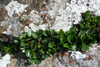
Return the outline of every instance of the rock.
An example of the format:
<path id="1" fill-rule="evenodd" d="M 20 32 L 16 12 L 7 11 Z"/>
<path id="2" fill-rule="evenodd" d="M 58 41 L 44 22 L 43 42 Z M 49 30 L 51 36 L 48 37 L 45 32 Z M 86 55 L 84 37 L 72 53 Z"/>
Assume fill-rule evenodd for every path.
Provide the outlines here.
<path id="1" fill-rule="evenodd" d="M 10 56 L 11 55 L 7 54 L 6 55 L 1 58 L 3 59 L 0 59 L 0 67 L 7 67 L 8 64 L 10 64 Z"/>
<path id="2" fill-rule="evenodd" d="M 20 4 L 16 1 L 11 1 L 5 8 L 7 11 L 9 16 L 12 17 L 13 14 L 17 14 L 20 15 L 20 13 L 21 13 L 26 10 L 24 9 L 29 6 L 27 5 Z"/>

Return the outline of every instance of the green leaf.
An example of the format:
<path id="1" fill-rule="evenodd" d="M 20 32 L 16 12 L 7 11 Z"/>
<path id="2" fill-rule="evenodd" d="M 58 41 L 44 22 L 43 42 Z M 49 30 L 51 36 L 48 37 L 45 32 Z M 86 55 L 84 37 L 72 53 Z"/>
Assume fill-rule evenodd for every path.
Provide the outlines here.
<path id="1" fill-rule="evenodd" d="M 85 18 L 85 20 L 89 20 L 90 18 L 90 11 L 86 11 L 84 14 Z"/>
<path id="2" fill-rule="evenodd" d="M 72 47 L 72 50 L 76 51 L 77 47 L 77 45 L 75 43 Z"/>
<path id="3" fill-rule="evenodd" d="M 36 53 L 37 52 L 32 52 L 32 54 L 33 58 L 37 58 Z"/>
<path id="4" fill-rule="evenodd" d="M 39 36 L 38 41 L 42 41 L 42 38 L 40 37 Z"/>
<path id="5" fill-rule="evenodd" d="M 51 34 L 50 35 L 50 30 L 46 30 L 43 32 L 44 36 L 50 36 Z"/>
<path id="6" fill-rule="evenodd" d="M 19 41 L 18 40 L 14 40 L 14 43 L 18 43 Z"/>
<path id="7" fill-rule="evenodd" d="M 32 31 L 30 29 L 27 33 L 27 36 L 30 37 L 31 37 L 32 33 Z"/>
<path id="8" fill-rule="evenodd" d="M 33 59 L 28 59 L 28 60 L 31 64 L 35 61 Z"/>
<path id="9" fill-rule="evenodd" d="M 27 57 L 30 57 L 30 50 L 26 50 L 26 52 L 25 52 Z"/>
<path id="10" fill-rule="evenodd" d="M 53 38 L 58 39 L 59 39 L 59 35 L 55 35 L 57 36 L 53 36 Z"/>
<path id="11" fill-rule="evenodd" d="M 98 41 L 95 39 L 91 39 L 87 41 L 90 43 L 88 44 L 94 44 Z"/>
<path id="12" fill-rule="evenodd" d="M 42 53 L 44 53 L 44 50 L 42 49 L 39 51 Z"/>
<path id="13" fill-rule="evenodd" d="M 97 16 L 96 19 L 98 20 L 98 24 L 100 27 L 100 16 Z"/>
<path id="14" fill-rule="evenodd" d="M 37 39 L 38 37 L 38 36 L 34 31 L 32 35 L 33 37 L 33 38 Z"/>
<path id="15" fill-rule="evenodd" d="M 52 43 L 49 43 L 48 47 L 53 48 L 54 46 L 54 42 L 50 42 Z"/>
<path id="16" fill-rule="evenodd" d="M 90 26 L 87 24 L 85 24 L 85 28 L 88 28 Z"/>
<path id="17" fill-rule="evenodd" d="M 22 39 L 20 43 L 22 47 L 23 45 L 24 47 L 25 42 L 24 38 L 23 41 Z"/>
<path id="18" fill-rule="evenodd" d="M 91 15 L 90 14 L 90 11 L 88 9 L 84 14 L 87 16 Z"/>
<path id="19" fill-rule="evenodd" d="M 26 32 L 23 32 L 19 38 L 21 40 L 26 37 Z"/>
<path id="20" fill-rule="evenodd" d="M 98 26 L 100 26 L 100 22 L 98 22 Z"/>
<path id="21" fill-rule="evenodd" d="M 98 26 L 100 26 L 100 16 L 97 16 L 96 18 L 98 21 Z"/>
<path id="22" fill-rule="evenodd" d="M 43 32 L 44 36 L 48 36 L 48 31 L 46 30 Z"/>
<path id="23" fill-rule="evenodd" d="M 40 59 L 36 59 L 34 60 L 35 64 L 40 64 L 41 62 L 41 60 Z"/>
<path id="24" fill-rule="evenodd" d="M 23 35 L 22 34 L 19 38 L 20 40 L 23 39 Z"/>
<path id="25" fill-rule="evenodd" d="M 64 47 L 71 50 L 72 49 L 72 45 L 67 43 L 66 44 L 65 42 Z"/>
<path id="26" fill-rule="evenodd" d="M 42 57 L 42 59 L 45 59 L 49 57 L 47 54 L 43 54 Z"/>
<path id="27" fill-rule="evenodd" d="M 39 43 L 38 48 L 41 48 L 41 45 Z"/>
<path id="28" fill-rule="evenodd" d="M 19 49 L 23 50 L 21 51 L 24 52 L 25 52 L 25 48 L 24 47 Z"/>
<path id="29" fill-rule="evenodd" d="M 85 51 L 89 49 L 89 47 L 85 44 L 83 42 L 82 47 L 82 51 Z"/>
<path id="30" fill-rule="evenodd" d="M 51 36 L 54 36 L 56 32 L 53 28 L 51 31 Z"/>
<path id="31" fill-rule="evenodd" d="M 70 35 L 68 37 L 68 42 L 71 43 L 73 39 L 73 37 L 74 36 Z"/>
<path id="32" fill-rule="evenodd" d="M 82 47 L 82 40 L 80 39 L 78 39 L 78 42 L 76 44 L 76 50 L 79 51 Z M 75 45 L 74 43 L 73 45 Z"/>
<path id="33" fill-rule="evenodd" d="M 62 34 L 64 34 L 64 32 L 62 28 L 61 30 L 57 32 L 59 35 Z"/>
<path id="34" fill-rule="evenodd" d="M 52 50 L 50 49 L 48 49 L 47 54 L 51 54 Z"/>
<path id="35" fill-rule="evenodd" d="M 64 43 L 63 40 L 65 39 L 62 37 L 61 36 L 60 40 L 63 44 Z"/>
<path id="36" fill-rule="evenodd" d="M 78 35 L 78 37 L 82 38 L 82 37 L 85 33 L 87 31 L 80 31 Z"/>
<path id="37" fill-rule="evenodd" d="M 74 26 L 72 27 L 71 27 L 69 31 L 75 31 L 76 29 L 76 27 Z"/>
<path id="38" fill-rule="evenodd" d="M 92 39 L 94 37 L 90 37 L 92 36 L 88 33 L 85 35 L 89 38 L 87 39 Z"/>
<path id="39" fill-rule="evenodd" d="M 34 48 L 35 46 L 35 41 L 33 39 L 31 42 L 31 48 Z"/>
<path id="40" fill-rule="evenodd" d="M 38 36 L 42 36 L 43 35 L 43 31 L 44 30 L 40 29 L 36 32 Z"/>
<path id="41" fill-rule="evenodd" d="M 42 42 L 44 44 L 48 44 L 48 39 L 46 38 L 47 39 L 43 39 Z"/>
<path id="42" fill-rule="evenodd" d="M 28 38 L 26 39 L 25 40 L 25 41 L 29 41 L 33 38 Z"/>
<path id="43" fill-rule="evenodd" d="M 76 31 L 71 31 L 69 32 L 71 35 L 75 35 L 76 33 Z"/>
<path id="44" fill-rule="evenodd" d="M 66 44 L 65 42 L 64 47 L 69 48 L 69 44 L 67 42 Z"/>
<path id="45" fill-rule="evenodd" d="M 44 32 L 42 31 L 44 30 L 40 29 L 37 31 L 39 35 L 40 34 Z"/>

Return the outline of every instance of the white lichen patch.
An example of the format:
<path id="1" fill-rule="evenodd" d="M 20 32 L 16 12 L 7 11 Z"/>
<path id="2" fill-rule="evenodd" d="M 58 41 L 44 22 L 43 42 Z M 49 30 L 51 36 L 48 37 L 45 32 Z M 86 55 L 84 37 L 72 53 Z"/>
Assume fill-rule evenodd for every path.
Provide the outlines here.
<path id="1" fill-rule="evenodd" d="M 16 1 L 12 1 L 4 8 L 7 10 L 8 14 L 8 16 L 12 17 L 13 14 L 17 14 L 20 15 L 20 13 L 21 13 L 26 10 L 24 9 L 29 6 L 28 5 L 24 5 L 19 3 Z"/>
<path id="2" fill-rule="evenodd" d="M 11 55 L 7 54 L 6 55 L 1 58 L 3 59 L 0 59 L 0 67 L 7 67 L 8 64 L 10 64 L 10 56 Z"/>
<path id="3" fill-rule="evenodd" d="M 21 20 L 24 20 L 29 19 L 30 16 L 26 14 L 24 14 L 21 18 Z"/>
<path id="4" fill-rule="evenodd" d="M 32 23 L 28 26 L 35 32 L 38 30 L 38 27 Z"/>
<path id="5" fill-rule="evenodd" d="M 73 60 L 77 60 L 86 58 L 86 55 L 81 53 L 82 52 L 76 51 L 70 51 L 72 52 L 71 56 Z"/>
<path id="6" fill-rule="evenodd" d="M 25 26 L 24 31 L 27 32 L 31 31 L 31 30 L 35 32 L 40 29 L 45 30 L 46 30 L 47 25 L 45 24 L 44 24 L 37 26 L 35 24 L 31 23 L 31 24 L 28 25 L 30 26 Z"/>
<path id="7" fill-rule="evenodd" d="M 30 16 L 30 20 L 34 22 L 32 23 L 36 23 L 37 24 L 38 22 L 38 25 L 41 19 L 42 21 L 42 18 L 40 17 L 38 12 L 34 10 L 32 10 L 29 15 Z"/>
<path id="8" fill-rule="evenodd" d="M 40 29 L 45 30 L 47 29 L 47 26 L 48 25 L 44 24 L 37 26 L 32 23 L 28 26 L 35 32 Z"/>
<path id="9" fill-rule="evenodd" d="M 96 52 L 98 47 L 96 42 L 95 44 L 92 44 L 89 49 L 90 54 L 89 52 L 89 54 L 94 55 Z M 97 46 L 97 47 L 96 48 L 96 46 Z"/>
<path id="10" fill-rule="evenodd" d="M 29 32 L 29 30 L 30 30 L 28 26 L 25 26 L 24 28 L 24 32 Z"/>

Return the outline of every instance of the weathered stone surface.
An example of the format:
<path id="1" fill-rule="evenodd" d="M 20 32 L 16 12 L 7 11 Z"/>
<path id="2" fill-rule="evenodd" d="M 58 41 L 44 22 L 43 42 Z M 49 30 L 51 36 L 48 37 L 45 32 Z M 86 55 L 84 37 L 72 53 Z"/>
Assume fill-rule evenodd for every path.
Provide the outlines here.
<path id="1" fill-rule="evenodd" d="M 48 24 L 44 25 L 40 25 L 43 24 L 45 21 L 45 17 L 44 13 L 40 13 L 41 10 L 42 12 L 44 8 L 45 10 L 45 6 L 43 5 L 47 5 L 43 3 L 43 0 L 17 0 L 12 2 L 18 2 L 19 4 L 17 5 L 22 4 L 27 5 L 29 6 L 25 9 L 28 11 L 21 13 L 20 12 L 20 16 L 16 14 L 13 14 L 13 17 L 12 15 L 10 16 L 8 12 L 11 12 L 9 11 L 8 11 L 4 8 L 8 8 L 5 6 L 9 6 L 8 5 L 11 1 L 10 0 L 4 1 L 1 0 L 2 4 L 1 3 L 2 7 L 1 5 L 0 20 L 0 24 L 1 22 L 0 27 L 0 31 L 1 29 L 0 33 L 0 37 L 2 37 L 2 38 L 0 38 L 3 42 L 3 40 L 6 41 L 4 37 L 3 39 L 3 37 L 2 35 L 6 35 L 8 39 L 13 40 L 12 36 L 13 37 L 17 37 L 20 36 L 20 35 L 23 31 L 25 26 L 27 26 L 31 23 L 32 23 L 36 26 L 38 27 L 36 28 L 40 29 L 45 27 L 46 26 L 47 28 Z M 14 9 L 14 7 L 15 6 L 10 7 L 12 8 L 13 11 Z M 19 10 L 17 8 L 15 10 Z M 37 26 L 38 24 L 40 26 Z M 10 37 L 11 34 L 12 37 Z M 20 8 L 19 5 L 18 7 Z M 12 5 L 14 5 L 13 3 Z M 22 7 L 21 8 L 22 10 Z M 34 26 L 33 27 L 34 29 Z"/>

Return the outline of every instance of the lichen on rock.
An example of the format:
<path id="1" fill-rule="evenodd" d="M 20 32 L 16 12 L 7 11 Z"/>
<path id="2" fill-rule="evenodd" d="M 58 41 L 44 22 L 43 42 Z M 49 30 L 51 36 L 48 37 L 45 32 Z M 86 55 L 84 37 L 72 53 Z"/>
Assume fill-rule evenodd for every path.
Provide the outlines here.
<path id="1" fill-rule="evenodd" d="M 9 16 L 12 17 L 14 13 L 15 14 L 21 15 L 19 14 L 21 13 L 26 10 L 24 9 L 29 6 L 28 5 L 24 5 L 19 3 L 16 1 L 11 1 L 5 8 L 7 11 Z"/>

